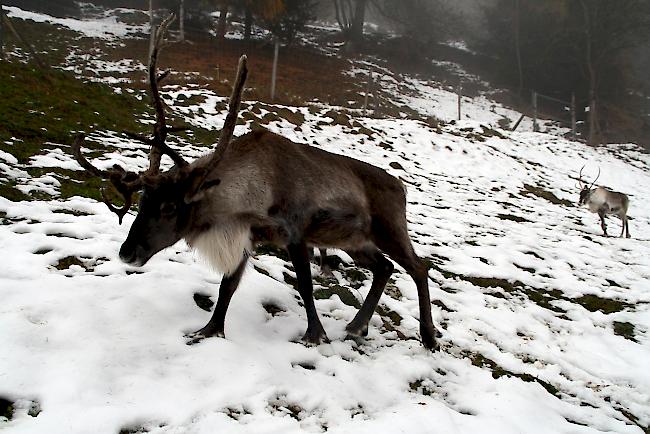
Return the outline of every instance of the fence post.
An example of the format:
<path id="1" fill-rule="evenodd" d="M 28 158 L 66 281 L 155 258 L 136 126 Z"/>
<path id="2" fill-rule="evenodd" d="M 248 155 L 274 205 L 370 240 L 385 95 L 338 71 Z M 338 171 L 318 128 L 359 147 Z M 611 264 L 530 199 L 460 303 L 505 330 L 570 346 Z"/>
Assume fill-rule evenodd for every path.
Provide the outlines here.
<path id="1" fill-rule="evenodd" d="M 532 94 L 532 98 L 533 116 L 533 130 L 534 132 L 538 132 L 539 130 L 537 122 L 537 92 L 533 90 Z"/>
<path id="2" fill-rule="evenodd" d="M 577 140 L 576 109 L 575 93 L 573 91 L 571 99 L 571 120 L 572 136 L 573 140 Z"/>
<path id="3" fill-rule="evenodd" d="M 274 53 L 274 57 L 272 69 L 271 88 L 271 100 L 273 101 L 275 97 L 275 92 L 277 72 L 277 65 L 279 53 L 279 49 L 280 43 L 278 38 L 275 39 Z"/>
<path id="4" fill-rule="evenodd" d="M 590 92 L 589 118 L 589 126 L 588 145 L 595 145 L 594 137 L 595 139 L 595 127 L 596 127 L 595 123 L 596 119 L 596 102 L 592 92 Z"/>
<path id="5" fill-rule="evenodd" d="M 460 122 L 461 118 L 461 109 L 462 89 L 462 82 L 459 82 L 457 89 L 457 105 L 458 119 Z"/>
<path id="6" fill-rule="evenodd" d="M 367 112 L 368 100 L 368 95 L 370 90 L 370 86 L 372 79 L 372 72 L 369 72 L 368 76 L 367 77 L 366 87 L 364 95 L 363 114 L 365 116 Z"/>

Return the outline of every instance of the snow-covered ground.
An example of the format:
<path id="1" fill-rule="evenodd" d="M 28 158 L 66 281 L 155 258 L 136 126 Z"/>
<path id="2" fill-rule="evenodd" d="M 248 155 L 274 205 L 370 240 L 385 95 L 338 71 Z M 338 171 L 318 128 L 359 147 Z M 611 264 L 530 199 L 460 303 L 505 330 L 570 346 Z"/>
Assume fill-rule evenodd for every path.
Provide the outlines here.
<path id="1" fill-rule="evenodd" d="M 546 134 L 498 130 L 494 114 L 481 100 L 467 100 L 468 112 L 477 116 L 453 124 L 429 125 L 416 120 L 351 117 L 332 107 L 281 107 L 246 101 L 237 136 L 258 123 L 295 141 L 370 162 L 398 177 L 407 185 L 409 229 L 417 252 L 428 261 L 435 322 L 442 328 L 441 351 L 432 354 L 419 345 L 417 296 L 413 282 L 402 270 L 397 269 L 371 322 L 368 339 L 363 345 L 344 340 L 344 328 L 370 287 L 370 273 L 356 270 L 342 252 L 330 252 L 344 259 L 329 280 L 313 269 L 317 292 L 323 296 L 315 303 L 332 343 L 311 347 L 299 343 L 307 321 L 297 293 L 292 287 L 293 268 L 279 256 L 264 252 L 252 260 L 228 312 L 225 339 L 211 338 L 189 347 L 183 335 L 204 325 L 211 314 L 198 306 L 205 295 L 216 301 L 220 277 L 198 261 L 183 242 L 160 253 L 141 269 L 124 265 L 116 255 L 134 217 L 128 214 L 122 227 L 103 204 L 87 198 L 56 199 L 62 179 L 55 173 L 57 168 L 80 170 L 64 146 L 33 158 L 28 165 L 47 169 L 34 179 L 12 154 L 0 151 L 0 182 L 12 181 L 23 192 L 52 194 L 52 199 L 16 203 L 0 196 L 0 248 L 4 252 L 0 276 L 0 397 L 14 402 L 13 418 L 0 424 L 7 433 L 210 433 L 399 432 L 422 433 L 479 432 L 502 433 L 642 433 L 650 424 L 650 209 L 642 194 L 650 190 L 650 157 L 629 144 L 595 148 Z M 578 192 L 574 179 L 582 165 L 591 177 L 601 168 L 599 183 L 630 195 L 631 239 L 602 238 L 597 216 L 575 206 Z M 194 87 L 165 87 L 165 101 L 192 125 L 216 129 L 224 122 L 224 98 Z M 116 162 L 134 170 L 146 167 L 146 149 L 109 132 L 90 136 L 109 150 L 93 162 L 104 168 Z M 456 101 L 420 99 L 421 112 L 444 119 Z M 187 145 L 182 152 L 192 159 L 206 148 Z M 414 81 L 405 99 L 429 85 Z M 618 234 L 620 222 L 610 219 L 610 234 Z M 495 105 L 494 112 L 512 119 L 507 109 Z"/>

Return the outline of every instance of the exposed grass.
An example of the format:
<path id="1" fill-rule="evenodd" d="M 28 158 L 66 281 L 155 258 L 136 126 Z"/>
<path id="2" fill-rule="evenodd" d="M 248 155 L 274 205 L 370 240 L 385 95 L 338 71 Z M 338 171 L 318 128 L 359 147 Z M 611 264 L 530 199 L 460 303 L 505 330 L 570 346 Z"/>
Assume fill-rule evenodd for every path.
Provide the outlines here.
<path id="1" fill-rule="evenodd" d="M 77 265 L 87 270 L 89 269 L 87 265 L 78 258 L 74 256 L 66 256 L 68 257 L 61 258 L 54 267 L 59 270 L 65 270 L 69 268 L 73 265 Z"/>
<path id="2" fill-rule="evenodd" d="M 542 386 L 548 393 L 556 397 L 560 398 L 559 390 L 551 384 L 545 381 L 526 373 L 516 373 L 507 370 L 492 360 L 479 353 L 464 352 L 464 355 L 469 358 L 474 366 L 490 369 L 493 378 L 497 379 L 503 376 L 510 377 L 515 377 L 520 379 L 525 382 L 536 382 Z"/>
<path id="3" fill-rule="evenodd" d="M 347 305 L 357 307 L 355 308 L 360 308 L 361 304 L 359 301 L 349 289 L 344 287 L 340 285 L 335 284 L 325 288 L 321 288 L 314 291 L 314 299 L 327 299 L 331 298 L 334 294 L 338 295 L 342 302 Z"/>
<path id="4" fill-rule="evenodd" d="M 569 207 L 574 206 L 571 202 L 567 200 L 558 198 L 552 193 L 538 186 L 532 186 L 528 184 L 524 184 L 524 188 L 519 192 L 524 196 L 531 195 L 542 198 L 548 201 L 553 204 Z"/>
<path id="5" fill-rule="evenodd" d="M 638 342 L 635 338 L 635 326 L 628 322 L 622 322 L 614 321 L 613 323 L 614 329 L 614 333 L 625 338 L 634 342 Z"/>
<path id="6" fill-rule="evenodd" d="M 43 151 L 46 142 L 61 144 L 69 144 L 74 133 L 80 131 L 114 130 L 119 131 L 126 129 L 143 132 L 143 126 L 137 122 L 138 117 L 150 110 L 145 103 L 128 94 L 117 94 L 108 86 L 95 83 L 85 83 L 76 79 L 69 73 L 52 69 L 43 71 L 30 64 L 26 65 L 15 62 L 0 62 L 0 120 L 0 149 L 12 154 L 22 163 L 26 163 L 31 156 L 38 154 Z M 4 141 L 12 141 L 11 146 Z M 67 145 L 64 150 L 68 151 Z"/>
<path id="7" fill-rule="evenodd" d="M 602 298 L 592 294 L 588 294 L 572 300 L 578 303 L 591 312 L 599 311 L 608 314 L 621 311 L 632 306 L 627 303 L 618 300 Z"/>

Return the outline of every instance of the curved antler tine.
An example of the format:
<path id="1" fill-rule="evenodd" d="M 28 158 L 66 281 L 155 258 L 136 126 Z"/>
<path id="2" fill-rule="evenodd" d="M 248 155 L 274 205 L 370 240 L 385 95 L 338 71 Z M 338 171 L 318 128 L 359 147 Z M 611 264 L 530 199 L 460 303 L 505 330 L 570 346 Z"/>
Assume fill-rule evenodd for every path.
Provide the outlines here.
<path id="1" fill-rule="evenodd" d="M 76 136 L 72 145 L 71 146 L 73 155 L 77 162 L 87 171 L 93 175 L 100 177 L 104 179 L 108 178 L 108 172 L 103 170 L 99 169 L 93 165 L 82 155 L 81 150 L 81 146 L 85 140 L 85 135 L 82 133 Z"/>
<path id="2" fill-rule="evenodd" d="M 101 189 L 100 191 L 103 201 L 107 206 L 113 213 L 117 214 L 119 223 L 121 225 L 124 215 L 126 215 L 130 208 L 132 204 L 132 195 L 125 196 L 125 202 L 123 206 L 118 208 L 109 199 L 106 194 L 105 189 Z"/>
<path id="3" fill-rule="evenodd" d="M 585 167 L 585 165 L 583 165 L 581 169 L 580 169 L 578 181 L 579 185 L 579 188 L 583 189 L 584 183 L 582 181 L 582 172 Z"/>
<path id="4" fill-rule="evenodd" d="M 599 166 L 598 171 L 598 172 L 597 176 L 591 184 L 589 188 L 590 189 L 592 188 L 598 179 L 600 175 L 601 171 Z"/>
<path id="5" fill-rule="evenodd" d="M 151 146 L 149 157 L 150 165 L 146 172 L 149 174 L 155 174 L 159 172 L 160 166 L 160 161 L 163 154 L 167 153 L 174 161 L 178 165 L 186 165 L 187 163 L 174 151 L 164 143 L 168 132 L 165 118 L 164 105 L 159 92 L 158 82 L 164 78 L 169 72 L 164 72 L 159 76 L 157 72 L 157 62 L 159 53 L 163 46 L 164 38 L 168 28 L 175 19 L 175 14 L 170 14 L 160 25 L 153 35 L 153 44 L 149 55 L 148 76 L 152 102 L 156 116 L 156 121 L 154 125 L 154 133 L 152 139 L 148 142 Z"/>
<path id="6" fill-rule="evenodd" d="M 248 72 L 246 55 L 242 55 L 239 60 L 236 78 L 228 105 L 229 109 L 218 141 L 212 161 L 216 161 L 221 158 L 221 157 L 232 137 L 236 123 L 241 101 L 241 96 Z"/>

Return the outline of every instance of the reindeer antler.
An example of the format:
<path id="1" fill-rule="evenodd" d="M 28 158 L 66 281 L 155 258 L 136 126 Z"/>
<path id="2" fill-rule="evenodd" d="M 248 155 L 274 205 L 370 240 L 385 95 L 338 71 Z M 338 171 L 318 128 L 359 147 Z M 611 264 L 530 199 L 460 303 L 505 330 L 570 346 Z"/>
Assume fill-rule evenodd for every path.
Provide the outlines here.
<path id="1" fill-rule="evenodd" d="M 221 159 L 226 150 L 234 132 L 240 105 L 242 93 L 248 72 L 246 55 L 242 55 L 239 60 L 235 83 L 234 83 L 231 96 L 229 102 L 229 110 L 222 128 L 218 142 L 210 159 L 205 168 L 204 174 L 196 181 L 196 186 L 199 187 L 204 183 L 208 175 Z"/>
<path id="2" fill-rule="evenodd" d="M 124 205 L 121 207 L 117 207 L 111 203 L 106 194 L 105 189 L 100 190 L 104 202 L 112 212 L 117 213 L 120 225 L 124 216 L 128 211 L 132 204 L 133 193 L 141 187 L 142 183 L 140 174 L 127 171 L 118 165 L 114 165 L 111 170 L 103 170 L 99 169 L 90 163 L 81 153 L 81 145 L 84 143 L 85 137 L 82 133 L 76 136 L 72 146 L 72 151 L 75 158 L 84 169 L 90 173 L 101 178 L 110 180 L 115 188 L 124 198 Z"/>
<path id="3" fill-rule="evenodd" d="M 120 225 L 124 216 L 131 207 L 134 193 L 143 186 L 142 175 L 153 175 L 160 172 L 160 162 L 162 155 L 166 154 L 172 159 L 176 166 L 183 167 L 188 164 L 179 153 L 167 145 L 165 141 L 168 134 L 185 130 L 185 127 L 172 126 L 168 127 L 166 123 L 164 105 L 159 92 L 158 84 L 170 73 L 169 69 L 158 75 L 157 68 L 158 55 L 164 44 L 164 37 L 168 28 L 176 17 L 171 13 L 152 34 L 153 42 L 149 55 L 148 76 L 152 103 L 157 117 L 153 129 L 153 135 L 149 138 L 136 133 L 124 131 L 127 136 L 150 146 L 149 159 L 150 164 L 148 169 L 141 173 L 127 171 L 119 165 L 115 165 L 109 170 L 101 170 L 91 164 L 81 153 L 81 146 L 85 140 L 82 133 L 75 138 L 72 148 L 74 157 L 85 170 L 94 175 L 110 181 L 114 187 L 124 198 L 124 203 L 123 207 L 117 207 L 111 203 L 106 194 L 105 189 L 101 190 L 102 198 L 110 210 L 118 215 Z"/>
<path id="4" fill-rule="evenodd" d="M 598 173 L 596 178 L 594 180 L 589 187 L 590 190 L 594 185 L 598 179 L 600 175 L 600 166 L 598 169 Z"/>
<path id="5" fill-rule="evenodd" d="M 585 167 L 585 165 L 583 165 L 581 169 L 580 169 L 578 181 L 579 185 L 577 186 L 581 189 L 583 188 L 584 184 L 582 180 L 582 172 Z"/>

